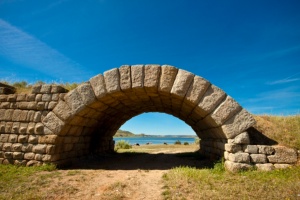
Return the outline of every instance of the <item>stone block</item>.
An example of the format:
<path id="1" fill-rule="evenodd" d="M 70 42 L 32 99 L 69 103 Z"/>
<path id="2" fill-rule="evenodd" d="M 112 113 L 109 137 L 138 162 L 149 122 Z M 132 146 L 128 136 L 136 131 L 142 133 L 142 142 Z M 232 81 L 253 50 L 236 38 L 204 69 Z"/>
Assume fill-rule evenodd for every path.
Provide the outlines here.
<path id="1" fill-rule="evenodd" d="M 42 101 L 45 102 L 50 102 L 52 98 L 52 94 L 43 94 L 42 97 Z"/>
<path id="2" fill-rule="evenodd" d="M 35 112 L 33 119 L 33 122 L 41 122 L 41 111 L 37 111 L 39 112 Z"/>
<path id="3" fill-rule="evenodd" d="M 42 161 L 42 154 L 36 154 L 34 159 L 38 161 Z"/>
<path id="4" fill-rule="evenodd" d="M 11 150 L 12 151 L 17 152 L 21 152 L 22 150 L 22 144 L 18 143 L 14 143 L 13 145 L 12 143 Z"/>
<path id="5" fill-rule="evenodd" d="M 9 158 L 13 158 L 13 152 L 4 152 L 4 158 L 11 159 Z"/>
<path id="6" fill-rule="evenodd" d="M 13 162 L 15 161 L 11 158 L 7 158 L 9 159 L 4 159 L 2 163 L 2 164 L 6 165 L 15 163 Z"/>
<path id="7" fill-rule="evenodd" d="M 253 167 L 250 164 L 240 163 L 233 162 L 226 160 L 224 164 L 225 167 L 228 171 L 233 172 L 235 173 L 240 171 L 247 170 L 251 169 Z"/>
<path id="8" fill-rule="evenodd" d="M 7 109 L 11 108 L 10 107 L 10 102 L 3 102 L 1 103 L 0 104 L 0 108 Z M 4 116 L 4 111 L 3 114 Z M 1 119 L 1 118 L 0 117 L 0 119 Z"/>
<path id="9" fill-rule="evenodd" d="M 244 132 L 238 135 L 234 138 L 234 143 L 237 144 L 248 144 L 250 143 L 250 139 L 248 133 L 246 132 Z"/>
<path id="10" fill-rule="evenodd" d="M 34 134 L 35 123 L 30 122 L 28 125 L 26 133 L 29 134 Z"/>
<path id="11" fill-rule="evenodd" d="M 45 162 L 50 162 L 51 160 L 51 155 L 42 155 L 42 161 Z"/>
<path id="12" fill-rule="evenodd" d="M 130 90 L 131 88 L 131 67 L 128 65 L 124 65 L 119 68 L 120 80 L 120 86 L 121 90 Z"/>
<path id="13" fill-rule="evenodd" d="M 254 163 L 266 163 L 268 162 L 267 157 L 265 154 L 250 154 L 251 162 Z"/>
<path id="14" fill-rule="evenodd" d="M 29 160 L 34 160 L 35 156 L 35 153 L 29 152 L 24 154 L 24 159 Z"/>
<path id="15" fill-rule="evenodd" d="M 194 78 L 194 74 L 191 73 L 187 71 L 179 69 L 174 82 L 173 86 L 171 90 L 171 94 L 175 95 L 179 97 L 184 98 Z"/>
<path id="16" fill-rule="evenodd" d="M 1 134 L 0 137 L 0 142 L 3 143 L 8 142 L 9 136 L 9 134 Z"/>
<path id="17" fill-rule="evenodd" d="M 250 157 L 248 153 L 243 153 L 239 152 L 237 153 L 230 153 L 229 156 L 229 161 L 240 163 L 250 163 Z"/>
<path id="18" fill-rule="evenodd" d="M 136 88 L 143 89 L 144 77 L 144 66 L 142 65 L 135 65 L 131 66 L 131 72 L 132 88 L 138 89 Z"/>
<path id="19" fill-rule="evenodd" d="M 222 129 L 228 139 L 232 139 L 233 138 L 239 134 L 243 132 L 254 125 L 255 125 L 256 122 L 250 113 L 249 113 L 244 109 L 243 109 L 240 111 L 228 120 L 226 121 L 222 127 Z"/>
<path id="20" fill-rule="evenodd" d="M 65 99 L 65 101 L 69 107 L 72 111 L 72 114 L 78 113 L 80 111 L 85 107 L 85 105 L 81 97 L 81 94 L 76 90 L 78 89 L 75 89 L 67 93 L 64 99 Z"/>
<path id="21" fill-rule="evenodd" d="M 273 155 L 268 156 L 268 159 L 270 163 L 278 163 L 287 164 L 296 163 L 297 161 L 297 154 L 296 150 L 282 146 L 276 146 L 275 148 L 274 146 L 275 152 L 275 154 Z"/>
<path id="22" fill-rule="evenodd" d="M 10 143 L 3 143 L 3 145 L 2 150 L 5 151 L 11 151 L 12 144 Z"/>
<path id="23" fill-rule="evenodd" d="M 59 134 L 65 124 L 62 120 L 57 117 L 53 112 L 49 112 L 47 116 L 43 119 L 43 124 L 52 131 L 54 132 L 52 133 Z"/>
<path id="24" fill-rule="evenodd" d="M 42 111 L 45 109 L 45 102 L 38 102 L 36 106 L 36 109 Z"/>
<path id="25" fill-rule="evenodd" d="M 34 94 L 40 93 L 41 87 L 41 85 L 34 85 L 32 88 L 32 89 L 31 93 Z"/>
<path id="26" fill-rule="evenodd" d="M 168 93 L 170 92 L 173 86 L 173 84 L 175 80 L 176 76 L 178 72 L 178 69 L 172 66 L 168 65 L 163 65 L 161 68 L 161 74 L 159 84 L 158 90 L 161 92 Z"/>
<path id="27" fill-rule="evenodd" d="M 18 138 L 18 143 L 27 143 L 28 139 L 28 135 L 19 135 Z"/>
<path id="28" fill-rule="evenodd" d="M 35 153 L 40 154 L 45 154 L 46 152 L 47 145 L 43 144 L 38 144 L 34 146 L 33 147 L 32 151 Z"/>
<path id="29" fill-rule="evenodd" d="M 57 104 L 57 102 L 56 101 L 53 101 L 49 102 L 49 103 L 47 107 L 48 110 L 53 110 Z"/>
<path id="30" fill-rule="evenodd" d="M 144 80 L 144 86 L 146 91 L 149 92 L 157 92 L 158 88 L 159 81 L 160 79 L 160 75 L 161 67 L 158 65 L 145 65 L 144 70 L 145 75 Z"/>
<path id="31" fill-rule="evenodd" d="M 257 145 L 245 145 L 244 148 L 244 152 L 252 154 L 257 154 L 258 153 L 258 149 Z"/>
<path id="32" fill-rule="evenodd" d="M 49 84 L 44 84 L 41 86 L 40 93 L 45 94 L 50 94 L 51 92 L 51 85 Z"/>
<path id="33" fill-rule="evenodd" d="M 39 139 L 39 143 L 42 144 L 55 144 L 57 137 L 57 135 L 47 135 L 43 136 L 40 136 Z"/>
<path id="34" fill-rule="evenodd" d="M 290 167 L 293 165 L 287 164 L 274 164 L 275 169 L 285 169 Z"/>
<path id="35" fill-rule="evenodd" d="M 257 164 L 255 165 L 259 171 L 271 171 L 275 169 L 274 165 L 270 163 L 267 163 L 263 164 Z"/>
<path id="36" fill-rule="evenodd" d="M 265 154 L 270 155 L 274 153 L 275 151 L 275 150 L 272 146 L 262 145 L 257 145 L 258 149 L 258 152 L 261 154 Z"/>
<path id="37" fill-rule="evenodd" d="M 106 91 L 105 83 L 104 78 L 104 76 L 100 74 L 99 75 L 92 77 L 89 81 L 94 91 L 95 95 L 98 98 L 96 99 L 100 99 L 105 96 L 107 92 Z"/>
<path id="38" fill-rule="evenodd" d="M 208 87 L 209 87 L 210 83 L 211 82 L 209 82 L 203 78 L 198 76 L 194 76 L 193 81 L 188 90 L 185 98 L 193 105 L 194 105 L 198 104 L 200 100 L 203 96 Z"/>
<path id="39" fill-rule="evenodd" d="M 33 144 L 31 144 L 25 143 L 27 144 L 23 144 L 22 148 L 22 152 L 32 152 Z"/>
<path id="40" fill-rule="evenodd" d="M 12 121 L 12 118 L 14 111 L 13 109 L 7 109 L 6 111 L 5 109 L 4 120 L 7 121 Z"/>
<path id="41" fill-rule="evenodd" d="M 28 167 L 33 166 L 40 166 L 43 164 L 39 161 L 38 161 L 31 159 L 31 160 L 27 162 L 26 166 Z"/>
<path id="42" fill-rule="evenodd" d="M 53 111 L 55 114 L 57 116 L 61 119 L 65 121 L 69 119 L 69 117 L 71 117 L 72 116 L 72 112 L 68 105 L 63 101 L 61 99 L 56 106 L 53 110 Z"/>
<path id="43" fill-rule="evenodd" d="M 59 94 L 52 94 L 52 99 L 51 100 L 55 102 L 59 101 Z"/>
<path id="44" fill-rule="evenodd" d="M 11 133 L 16 133 L 16 135 L 19 131 L 19 129 L 20 123 L 18 122 L 13 122 L 12 129 L 11 128 Z"/>
<path id="45" fill-rule="evenodd" d="M 198 105 L 199 109 L 200 108 L 198 112 L 201 117 L 205 117 L 205 116 L 214 111 L 214 110 L 221 102 L 226 96 L 226 94 L 219 88 L 213 85 L 210 85 L 203 96 Z"/>
<path id="46" fill-rule="evenodd" d="M 35 101 L 37 102 L 41 102 L 42 98 L 42 94 L 37 94 L 36 97 Z"/>
<path id="47" fill-rule="evenodd" d="M 119 72 L 117 68 L 115 68 L 108 71 L 104 72 L 104 77 L 106 89 L 107 93 L 112 93 L 120 91 L 120 76 Z"/>
<path id="48" fill-rule="evenodd" d="M 46 150 L 46 154 L 53 155 L 55 153 L 56 149 L 55 147 L 57 146 L 54 145 L 47 145 Z"/>
<path id="49" fill-rule="evenodd" d="M 28 139 L 28 143 L 34 144 L 38 143 L 38 136 L 34 135 L 30 135 Z"/>
<path id="50" fill-rule="evenodd" d="M 9 133 L 10 134 L 12 129 L 13 123 L 14 122 L 6 122 L 5 129 L 5 133 Z"/>
<path id="51" fill-rule="evenodd" d="M 27 128 L 28 127 L 28 123 L 20 123 L 19 132 L 21 134 L 26 134 Z"/>
<path id="52" fill-rule="evenodd" d="M 27 95 L 25 94 L 17 94 L 16 101 L 26 101 L 27 97 Z"/>
<path id="53" fill-rule="evenodd" d="M 69 91 L 63 87 L 62 86 L 53 84 L 51 87 L 51 92 L 52 94 L 61 93 L 65 93 Z"/>
<path id="54" fill-rule="evenodd" d="M 7 95 L 4 95 L 0 94 L 0 102 L 6 102 L 7 100 Z"/>
<path id="55" fill-rule="evenodd" d="M 231 153 L 235 153 L 241 151 L 242 149 L 241 145 L 233 144 L 225 144 L 225 150 Z"/>
<path id="56" fill-rule="evenodd" d="M 28 102 L 32 102 L 35 101 L 36 97 L 36 95 L 34 94 L 27 94 L 27 100 Z"/>
<path id="57" fill-rule="evenodd" d="M 219 105 L 211 115 L 211 117 L 215 123 L 215 124 L 219 126 L 222 125 L 235 114 L 243 108 L 232 98 L 233 97 L 227 96 L 225 100 Z"/>
<path id="58" fill-rule="evenodd" d="M 0 121 L 6 120 L 5 119 L 5 115 L 6 109 L 0 109 Z"/>
<path id="59" fill-rule="evenodd" d="M 38 135 L 45 133 L 44 132 L 44 125 L 41 123 L 37 123 L 35 124 L 34 133 Z"/>
<path id="60" fill-rule="evenodd" d="M 16 143 L 18 140 L 18 135 L 16 134 L 10 134 L 8 141 L 8 142 L 12 143 Z"/>
<path id="61" fill-rule="evenodd" d="M 15 94 L 10 94 L 12 95 L 8 95 L 7 100 L 7 101 L 11 102 L 15 102 L 17 97 L 17 95 Z"/>
<path id="62" fill-rule="evenodd" d="M 27 162 L 26 160 L 14 160 L 14 165 L 22 166 L 26 166 Z"/>
<path id="63" fill-rule="evenodd" d="M 22 160 L 24 156 L 24 153 L 20 152 L 13 152 L 13 159 L 20 160 Z"/>
<path id="64" fill-rule="evenodd" d="M 96 99 L 96 98 L 93 90 L 90 84 L 88 83 L 84 83 L 82 84 L 81 84 L 76 88 L 81 97 L 82 101 L 85 105 L 88 105 L 97 100 Z"/>

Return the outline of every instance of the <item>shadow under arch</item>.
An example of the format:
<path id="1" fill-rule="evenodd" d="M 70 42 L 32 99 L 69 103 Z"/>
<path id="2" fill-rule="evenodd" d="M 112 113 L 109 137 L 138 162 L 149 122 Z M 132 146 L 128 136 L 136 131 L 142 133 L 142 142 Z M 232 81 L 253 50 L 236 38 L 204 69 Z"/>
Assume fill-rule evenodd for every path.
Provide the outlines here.
<path id="1" fill-rule="evenodd" d="M 51 153 L 52 161 L 58 163 L 67 162 L 75 158 L 85 156 L 92 152 L 95 154 L 112 151 L 114 147 L 113 136 L 118 129 L 127 121 L 133 117 L 146 112 L 158 112 L 170 114 L 182 120 L 192 128 L 201 140 L 201 152 L 212 157 L 222 157 L 224 153 L 224 147 L 227 142 L 248 129 L 256 123 L 253 117 L 232 98 L 219 88 L 213 85 L 208 81 L 201 77 L 184 70 L 167 65 L 163 66 L 155 65 L 138 65 L 132 66 L 126 65 L 107 71 L 92 78 L 87 82 L 82 84 L 67 94 L 43 120 L 43 125 L 58 136 L 54 149 Z"/>

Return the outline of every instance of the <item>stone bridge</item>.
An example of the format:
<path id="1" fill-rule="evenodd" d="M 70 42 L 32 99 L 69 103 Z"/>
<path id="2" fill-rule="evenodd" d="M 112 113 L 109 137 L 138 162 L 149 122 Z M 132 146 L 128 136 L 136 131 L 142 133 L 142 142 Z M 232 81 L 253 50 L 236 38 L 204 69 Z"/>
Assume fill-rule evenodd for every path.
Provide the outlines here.
<path id="1" fill-rule="evenodd" d="M 166 65 L 162 66 L 156 65 L 136 65 L 132 66 L 124 65 L 119 68 L 115 68 L 93 77 L 88 81 L 80 85 L 75 89 L 69 92 L 57 85 L 34 85 L 31 94 L 14 94 L 14 88 L 0 84 L 0 134 L 0 164 L 37 165 L 44 163 L 67 164 L 86 155 L 113 151 L 114 147 L 113 136 L 121 125 L 133 117 L 146 112 L 160 112 L 170 114 L 182 120 L 191 127 L 201 139 L 200 146 L 200 152 L 213 158 L 225 157 L 225 165 L 228 170 L 235 171 L 241 169 L 246 169 L 254 165 L 259 169 L 266 170 L 286 167 L 297 162 L 297 153 L 294 149 L 278 146 L 267 146 L 255 139 L 258 132 L 253 127 L 255 119 L 233 99 L 220 89 L 203 78 L 181 69 Z"/>

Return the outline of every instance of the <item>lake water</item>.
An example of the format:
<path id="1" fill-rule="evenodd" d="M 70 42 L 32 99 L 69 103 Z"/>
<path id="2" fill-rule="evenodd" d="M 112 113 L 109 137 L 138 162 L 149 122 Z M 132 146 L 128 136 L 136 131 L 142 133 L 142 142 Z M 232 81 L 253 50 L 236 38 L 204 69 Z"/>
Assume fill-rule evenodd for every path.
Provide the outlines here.
<path id="1" fill-rule="evenodd" d="M 140 145 L 148 143 L 153 144 L 162 144 L 166 143 L 169 144 L 173 144 L 178 140 L 183 144 L 184 142 L 188 142 L 190 144 L 195 143 L 195 138 L 187 137 L 115 137 L 114 140 L 116 144 L 119 140 L 124 140 L 128 142 L 132 145 L 139 143 Z"/>

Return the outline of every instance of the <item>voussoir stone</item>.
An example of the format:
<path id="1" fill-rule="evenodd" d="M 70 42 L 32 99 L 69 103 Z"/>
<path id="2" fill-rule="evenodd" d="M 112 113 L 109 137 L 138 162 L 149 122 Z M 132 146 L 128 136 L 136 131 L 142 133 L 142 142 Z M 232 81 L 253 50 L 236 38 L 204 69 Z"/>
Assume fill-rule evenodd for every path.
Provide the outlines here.
<path id="1" fill-rule="evenodd" d="M 107 92 L 106 89 L 105 85 L 104 76 L 101 74 L 98 75 L 93 77 L 92 77 L 89 81 L 92 87 L 97 98 L 98 99 L 100 99 L 105 96 Z"/>
<path id="2" fill-rule="evenodd" d="M 144 72 L 144 66 L 142 65 L 134 65 L 132 66 L 131 67 L 131 76 L 132 84 L 132 88 L 143 88 Z"/>
<path id="3" fill-rule="evenodd" d="M 76 90 L 78 89 L 75 89 L 67 93 L 65 97 L 64 96 L 65 101 L 72 111 L 73 114 L 77 113 L 82 110 L 85 106 L 85 104 L 81 97 L 81 94 Z"/>
<path id="4" fill-rule="evenodd" d="M 96 99 L 94 92 L 90 84 L 88 83 L 84 83 L 80 85 L 76 88 L 81 97 L 82 101 L 85 105 L 88 105 L 95 101 Z"/>
<path id="5" fill-rule="evenodd" d="M 131 67 L 128 65 L 124 65 L 119 68 L 120 78 L 120 84 L 121 90 L 127 90 L 131 89 Z"/>
<path id="6" fill-rule="evenodd" d="M 57 117 L 53 112 L 49 112 L 45 118 L 43 119 L 42 123 L 52 131 L 54 132 L 52 133 L 59 134 L 65 124 L 62 120 Z"/>
<path id="7" fill-rule="evenodd" d="M 158 65 L 147 65 L 144 67 L 145 73 L 144 82 L 144 86 L 146 89 L 147 90 L 151 89 L 151 91 L 157 91 L 159 82 L 160 74 L 161 67 Z"/>
<path id="8" fill-rule="evenodd" d="M 254 125 L 255 125 L 256 122 L 252 115 L 249 113 L 244 109 L 243 109 L 240 111 L 224 123 L 224 125 L 222 125 L 223 132 L 224 132 L 228 139 L 231 139 Z"/>
<path id="9" fill-rule="evenodd" d="M 238 135 L 234 138 L 234 143 L 237 144 L 248 144 L 250 143 L 250 139 L 248 133 L 246 132 L 244 132 Z"/>
<path id="10" fill-rule="evenodd" d="M 192 84 L 190 86 L 186 95 L 186 99 L 192 103 L 193 104 L 198 104 L 200 100 L 209 86 L 210 84 L 210 82 L 209 82 L 203 78 L 198 76 L 194 76 L 194 78 Z"/>
<path id="11" fill-rule="evenodd" d="M 185 97 L 186 94 L 193 80 L 194 76 L 195 75 L 187 71 L 179 69 L 173 85 L 173 86 L 171 90 L 171 94 L 177 95 L 178 96 L 182 98 Z"/>
<path id="12" fill-rule="evenodd" d="M 159 87 L 158 90 L 164 92 L 169 93 L 171 90 L 177 74 L 178 73 L 178 69 L 172 66 L 168 65 L 163 65 L 161 68 L 161 74 L 159 83 Z"/>
<path id="13" fill-rule="evenodd" d="M 57 117 L 58 116 L 61 119 L 65 121 L 69 119 L 72 115 L 72 112 L 68 105 L 64 102 L 65 101 L 60 100 L 53 110 L 53 111 Z"/>
<path id="14" fill-rule="evenodd" d="M 117 68 L 115 68 L 108 71 L 104 72 L 104 78 L 106 87 L 106 91 L 109 93 L 111 93 L 115 92 L 120 91 L 120 76 L 119 72 Z"/>

